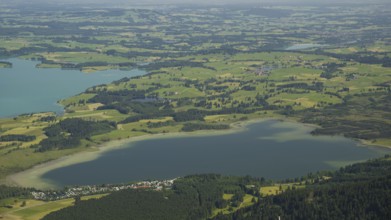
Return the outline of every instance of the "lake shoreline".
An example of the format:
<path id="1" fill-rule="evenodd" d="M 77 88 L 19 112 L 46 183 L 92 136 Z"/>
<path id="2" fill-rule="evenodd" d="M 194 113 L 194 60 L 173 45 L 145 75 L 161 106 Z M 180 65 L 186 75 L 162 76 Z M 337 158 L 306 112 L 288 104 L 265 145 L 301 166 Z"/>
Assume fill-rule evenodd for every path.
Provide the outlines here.
<path id="1" fill-rule="evenodd" d="M 123 148 L 125 145 L 140 141 L 146 140 L 166 138 L 186 137 L 211 136 L 224 135 L 244 131 L 248 125 L 271 120 L 280 120 L 277 118 L 262 118 L 258 119 L 255 119 L 244 121 L 235 122 L 230 124 L 231 128 L 224 130 L 205 130 L 190 132 L 181 132 L 158 134 L 149 134 L 118 140 L 114 140 L 106 142 L 92 148 L 89 148 L 90 151 L 84 151 L 69 155 L 64 156 L 57 159 L 42 163 L 34 166 L 28 169 L 14 174 L 8 175 L 5 179 L 4 183 L 11 186 L 32 187 L 39 189 L 58 189 L 55 183 L 45 181 L 40 177 L 44 174 L 49 171 L 75 164 L 91 161 L 98 158 L 100 156 L 105 152 Z"/>
<path id="2" fill-rule="evenodd" d="M 25 187 L 34 187 L 40 189 L 61 189 L 54 183 L 40 178 L 47 172 L 60 168 L 80 163 L 88 162 L 97 159 L 106 152 L 123 148 L 130 147 L 130 144 L 140 141 L 167 138 L 212 136 L 225 135 L 245 131 L 249 125 L 273 120 L 278 121 L 292 123 L 297 123 L 308 129 L 309 131 L 319 127 L 318 125 L 301 123 L 291 118 L 271 117 L 259 118 L 242 121 L 234 122 L 230 124 L 231 128 L 226 130 L 205 130 L 190 132 L 181 132 L 158 134 L 149 134 L 118 140 L 113 140 L 88 149 L 90 151 L 84 151 L 61 157 L 57 159 L 37 165 L 24 171 L 9 175 L 5 179 L 5 184 L 9 185 Z M 365 147 L 376 147 L 390 149 L 390 147 L 382 146 L 377 146 L 366 143 L 362 140 L 350 139 Z"/>

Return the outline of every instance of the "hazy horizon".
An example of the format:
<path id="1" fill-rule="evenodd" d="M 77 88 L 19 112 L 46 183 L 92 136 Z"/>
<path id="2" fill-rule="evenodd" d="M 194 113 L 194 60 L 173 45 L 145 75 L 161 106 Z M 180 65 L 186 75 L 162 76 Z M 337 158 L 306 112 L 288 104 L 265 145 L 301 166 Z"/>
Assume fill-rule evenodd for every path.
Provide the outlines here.
<path id="1" fill-rule="evenodd" d="M 333 4 L 339 5 L 340 4 L 369 4 L 390 3 L 389 0 L 373 0 L 369 2 L 366 0 L 308 0 L 196 0 L 149 0 L 140 1 L 132 0 L 31 0 L 27 2 L 24 0 L 4 0 L 1 2 L 8 4 L 62 4 L 94 4 L 92 5 L 100 4 L 108 4 L 143 5 L 149 5 L 154 4 L 158 5 L 165 4 L 204 4 L 218 4 L 222 5 L 227 4 L 290 4 L 305 4 L 314 5 L 318 4 L 322 5 Z"/>

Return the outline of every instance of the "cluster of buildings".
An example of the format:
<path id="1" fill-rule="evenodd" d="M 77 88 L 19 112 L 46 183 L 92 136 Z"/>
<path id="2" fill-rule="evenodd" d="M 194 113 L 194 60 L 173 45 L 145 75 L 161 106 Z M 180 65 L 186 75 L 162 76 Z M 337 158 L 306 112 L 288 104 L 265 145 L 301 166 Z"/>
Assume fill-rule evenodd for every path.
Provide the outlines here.
<path id="1" fill-rule="evenodd" d="M 72 187 L 65 188 L 64 190 L 58 191 L 33 191 L 32 194 L 33 198 L 37 200 L 51 201 L 69 198 L 73 198 L 82 196 L 107 193 L 123 190 L 130 189 L 146 189 L 159 191 L 165 189 L 171 189 L 173 184 L 176 179 L 166 180 L 143 181 L 131 184 L 122 184 L 120 185 L 116 184 L 108 185 L 110 184 L 98 185 L 91 185 Z"/>

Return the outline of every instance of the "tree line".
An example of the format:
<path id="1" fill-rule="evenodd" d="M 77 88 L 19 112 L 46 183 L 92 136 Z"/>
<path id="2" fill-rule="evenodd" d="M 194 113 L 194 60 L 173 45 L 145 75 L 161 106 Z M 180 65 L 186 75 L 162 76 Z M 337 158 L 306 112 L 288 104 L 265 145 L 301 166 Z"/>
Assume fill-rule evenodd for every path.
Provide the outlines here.
<path id="1" fill-rule="evenodd" d="M 9 134 L 11 135 L 6 135 L 0 136 L 0 141 L 3 142 L 3 141 L 5 142 L 16 141 L 27 142 L 34 141 L 36 138 L 36 136 L 28 135 L 23 135 Z"/>
<path id="2" fill-rule="evenodd" d="M 189 132 L 199 130 L 220 130 L 229 129 L 230 127 L 229 125 L 225 124 L 213 124 L 195 123 L 185 123 L 181 130 L 187 132 Z"/>

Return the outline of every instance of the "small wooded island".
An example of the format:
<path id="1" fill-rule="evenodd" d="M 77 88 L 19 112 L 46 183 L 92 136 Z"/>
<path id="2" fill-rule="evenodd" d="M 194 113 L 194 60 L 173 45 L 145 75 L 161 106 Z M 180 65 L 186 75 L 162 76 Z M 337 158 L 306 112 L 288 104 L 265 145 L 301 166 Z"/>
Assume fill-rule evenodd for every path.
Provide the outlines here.
<path id="1" fill-rule="evenodd" d="M 57 101 L 65 108 L 63 114 L 25 110 L 25 114 L 0 118 L 0 184 L 0 218 L 9 219 L 270 219 L 387 219 L 391 217 L 390 198 L 390 158 L 385 154 L 391 146 L 391 8 L 388 3 L 364 4 L 268 4 L 188 5 L 184 4 L 117 7 L 106 5 L 13 3 L 8 1 L 0 3 L 0 94 L 12 77 L 4 68 L 16 68 L 11 58 L 34 60 L 40 70 L 55 70 L 65 74 L 70 70 L 80 71 L 80 74 L 96 74 L 103 71 L 140 69 L 148 73 L 93 86 L 78 94 Z M 377 152 L 380 158 L 345 166 L 358 161 L 325 161 L 334 165 L 334 170 L 314 172 L 294 178 L 269 179 L 259 176 L 208 174 L 181 176 L 170 185 L 158 189 L 148 187 L 99 193 L 94 191 L 49 202 L 33 199 L 31 193 L 41 189 L 23 188 L 15 184 L 15 176 L 34 167 L 68 166 L 67 160 L 75 159 L 74 163 L 85 162 L 81 158 L 91 154 L 90 161 L 104 155 L 105 149 L 118 148 L 117 143 L 186 133 L 190 135 L 207 134 L 225 134 L 243 129 L 246 122 L 261 119 L 275 119 L 308 124 L 312 127 L 311 134 L 328 139 L 332 136 L 349 138 L 365 144 L 367 148 Z M 275 159 L 275 164 L 287 156 L 282 150 Z M 20 86 L 21 93 L 28 94 L 31 87 Z M 104 184 L 80 186 L 82 191 L 87 187 L 106 187 Z M 5 96 L 0 96 L 0 103 L 13 103 Z M 272 140 L 286 142 L 284 134 Z M 295 141 L 294 136 L 298 133 L 291 133 L 289 141 Z M 55 193 L 63 193 L 67 189 L 56 189 Z M 113 182 L 103 182 L 114 189 Z M 362 156 L 360 160 L 369 159 L 373 156 Z M 225 158 L 236 163 L 233 156 Z M 64 87 L 72 87 L 64 81 Z"/>

